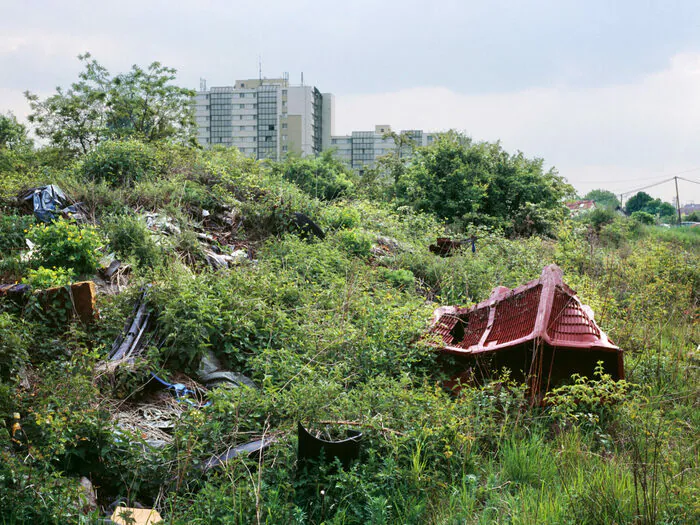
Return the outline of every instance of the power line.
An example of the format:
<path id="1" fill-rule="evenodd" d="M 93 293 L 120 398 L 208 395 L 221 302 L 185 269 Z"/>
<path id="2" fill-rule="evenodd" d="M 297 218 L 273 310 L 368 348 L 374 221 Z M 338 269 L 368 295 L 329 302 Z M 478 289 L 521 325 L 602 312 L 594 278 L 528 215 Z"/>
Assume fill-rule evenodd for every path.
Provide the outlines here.
<path id="1" fill-rule="evenodd" d="M 640 191 L 653 187 L 669 182 L 675 179 L 672 177 L 662 181 L 649 185 L 639 188 L 625 192 L 622 192 L 618 195 L 624 196 L 629 195 L 633 193 L 637 193 Z"/>
<path id="2" fill-rule="evenodd" d="M 658 179 L 662 177 L 671 177 L 700 170 L 700 167 L 690 169 L 668 174 L 662 175 L 652 176 L 654 177 L 638 178 L 629 179 L 610 181 L 612 180 L 584 181 L 588 184 L 602 184 L 607 183 L 609 184 L 625 182 L 644 181 Z"/>
<path id="3" fill-rule="evenodd" d="M 688 179 L 681 177 L 676 177 L 680 180 L 684 180 L 683 181 L 692 183 L 696 184 L 700 184 L 700 181 L 696 181 Z"/>

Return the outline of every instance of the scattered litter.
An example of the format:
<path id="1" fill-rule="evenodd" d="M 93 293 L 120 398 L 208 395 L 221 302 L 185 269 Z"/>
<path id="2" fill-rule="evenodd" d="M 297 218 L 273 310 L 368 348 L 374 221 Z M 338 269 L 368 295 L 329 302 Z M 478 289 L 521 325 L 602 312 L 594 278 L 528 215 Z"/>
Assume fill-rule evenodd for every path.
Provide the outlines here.
<path id="1" fill-rule="evenodd" d="M 223 454 L 213 456 L 204 464 L 203 469 L 208 470 L 222 465 L 234 458 L 245 454 L 248 458 L 260 453 L 268 448 L 274 442 L 274 438 L 265 438 L 253 441 L 234 447 L 230 448 Z"/>
<path id="2" fill-rule="evenodd" d="M 157 511 L 153 509 L 143 509 L 118 506 L 115 510 L 111 517 L 111 521 L 118 525 L 154 525 L 163 522 L 163 519 Z"/>
<path id="3" fill-rule="evenodd" d="M 50 185 L 34 188 L 25 193 L 22 200 L 33 208 L 34 214 L 38 219 L 44 222 L 51 222 L 59 215 L 67 217 L 71 217 L 77 220 L 84 220 L 84 215 L 79 208 L 79 203 L 72 203 L 62 190 L 56 185 Z"/>
<path id="4" fill-rule="evenodd" d="M 476 253 L 476 236 L 472 236 L 466 240 L 453 240 L 449 238 L 441 237 L 436 239 L 436 244 L 430 245 L 429 249 L 431 252 L 444 257 L 449 256 L 464 246 L 471 246 L 472 253 Z"/>
<path id="5" fill-rule="evenodd" d="M 352 462 L 359 458 L 360 453 L 362 433 L 351 429 L 342 431 L 347 437 L 343 439 L 337 440 L 326 439 L 319 436 L 314 436 L 303 426 L 301 422 L 298 422 L 298 461 L 302 464 L 309 461 L 317 461 L 322 458 L 327 462 L 331 462 L 337 457 L 344 468 L 348 468 Z"/>
<path id="6" fill-rule="evenodd" d="M 244 386 L 257 389 L 257 385 L 249 378 L 242 374 L 229 371 L 223 370 L 220 362 L 210 350 L 203 355 L 197 373 L 197 377 L 203 384 L 209 388 L 220 386 L 227 386 L 239 387 Z"/>
<path id="7" fill-rule="evenodd" d="M 117 405 L 111 411 L 112 417 L 118 427 L 143 441 L 152 448 L 161 448 L 171 443 L 173 438 L 168 432 L 174 428 L 174 423 L 181 415 L 184 409 L 170 395 L 162 391 L 151 396 L 148 401 L 135 405 Z"/>
<path id="8" fill-rule="evenodd" d="M 210 216 L 211 215 L 209 211 L 205 209 L 202 209 L 202 217 L 205 218 Z"/>
<path id="9" fill-rule="evenodd" d="M 9 298 L 19 298 L 27 294 L 30 290 L 30 286 L 26 284 L 0 284 L 0 297 L 6 296 Z"/>
<path id="10" fill-rule="evenodd" d="M 85 506 L 89 510 L 93 510 L 97 508 L 97 498 L 96 493 L 93 486 L 91 482 L 88 478 L 83 476 L 79 481 L 81 488 L 84 493 Z"/>
<path id="11" fill-rule="evenodd" d="M 512 290 L 501 286 L 494 289 L 490 298 L 470 308 L 447 306 L 436 309 L 430 332 L 441 340 L 434 344 L 441 352 L 456 357 L 461 370 L 447 386 L 457 387 L 461 381 L 469 381 L 473 375 L 481 374 L 481 380 L 504 367 L 510 369 L 514 378 L 528 382 L 532 396 L 542 398 L 545 392 L 568 381 L 573 373 L 592 378 L 598 360 L 602 361 L 605 369 L 615 380 L 624 378 L 623 353 L 597 325 L 590 307 L 581 304 L 574 290 L 563 283 L 561 269 L 554 264 L 544 268 L 540 278 Z"/>
<path id="12" fill-rule="evenodd" d="M 121 261 L 115 259 L 105 268 L 100 271 L 105 278 L 109 279 L 120 269 L 122 265 Z"/>
<path id="13" fill-rule="evenodd" d="M 376 244 L 371 247 L 371 254 L 376 257 L 391 255 L 395 254 L 400 251 L 410 251 L 410 248 L 404 245 L 395 239 L 390 237 L 382 236 L 378 236 L 375 241 Z"/>
<path id="14" fill-rule="evenodd" d="M 204 253 L 208 264 L 215 269 L 225 269 L 240 263 L 248 258 L 247 253 L 243 250 L 235 250 L 231 255 L 223 254 L 218 254 L 208 248 L 204 248 Z"/>
<path id="15" fill-rule="evenodd" d="M 189 389 L 183 383 L 170 383 L 157 376 L 156 374 L 151 372 L 151 376 L 168 389 L 174 392 L 177 402 L 184 401 L 192 406 L 202 408 L 210 405 L 211 401 L 203 404 L 191 399 L 197 395 L 195 392 Z"/>
<path id="16" fill-rule="evenodd" d="M 116 339 L 108 356 L 111 361 L 129 360 L 139 355 L 147 343 L 143 335 L 150 329 L 150 311 L 148 310 L 146 298 L 149 287 L 147 285 L 135 305 L 133 312 L 124 329 L 124 332 Z"/>
<path id="17" fill-rule="evenodd" d="M 172 218 L 155 213 L 144 214 L 144 219 L 145 219 L 147 228 L 153 231 L 158 231 L 167 234 L 179 235 L 181 231 L 180 227 L 175 222 Z"/>
<path id="18" fill-rule="evenodd" d="M 315 236 L 321 240 L 325 240 L 325 232 L 311 219 L 306 215 L 296 211 L 293 215 L 292 222 L 300 231 L 300 236 L 304 239 L 308 239 L 311 235 Z"/>

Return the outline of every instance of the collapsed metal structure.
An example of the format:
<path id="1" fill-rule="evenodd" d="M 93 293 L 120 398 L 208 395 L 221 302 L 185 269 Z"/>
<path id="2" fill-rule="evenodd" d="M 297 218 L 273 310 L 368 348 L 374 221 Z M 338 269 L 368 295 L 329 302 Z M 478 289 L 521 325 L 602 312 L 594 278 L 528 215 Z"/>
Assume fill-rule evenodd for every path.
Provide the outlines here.
<path id="1" fill-rule="evenodd" d="M 502 286 L 494 289 L 489 299 L 469 308 L 450 306 L 438 308 L 435 312 L 430 332 L 438 337 L 435 346 L 446 356 L 454 356 L 453 370 L 458 372 L 447 385 L 456 388 L 460 383 L 483 379 L 503 368 L 509 368 L 512 377 L 527 382 L 533 399 L 541 400 L 547 391 L 568 381 L 574 373 L 591 378 L 598 362 L 602 361 L 604 370 L 616 380 L 624 378 L 623 353 L 596 324 L 592 309 L 581 303 L 573 290 L 563 282 L 561 269 L 554 264 L 543 268 L 540 278 L 511 290 Z"/>

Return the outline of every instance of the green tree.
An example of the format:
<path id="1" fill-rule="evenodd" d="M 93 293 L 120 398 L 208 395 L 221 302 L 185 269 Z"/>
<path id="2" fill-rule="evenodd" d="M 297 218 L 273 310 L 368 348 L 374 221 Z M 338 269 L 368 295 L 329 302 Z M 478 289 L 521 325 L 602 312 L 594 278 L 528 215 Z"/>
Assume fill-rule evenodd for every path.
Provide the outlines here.
<path id="1" fill-rule="evenodd" d="M 145 70 L 135 65 L 130 72 L 112 77 L 106 69 L 87 53 L 78 57 L 84 63 L 84 69 L 79 75 L 79 80 L 66 89 L 58 87 L 55 94 L 43 100 L 27 91 L 25 95 L 32 110 L 29 119 L 39 137 L 47 139 L 51 145 L 76 153 L 86 153 L 101 141 L 112 138 L 134 137 L 146 141 L 153 141 L 166 139 L 191 140 L 194 135 L 195 125 L 191 100 L 195 92 L 170 84 L 175 77 L 175 70 L 154 62 Z"/>
<path id="2" fill-rule="evenodd" d="M 42 100 L 37 95 L 27 91 L 25 95 L 32 111 L 27 120 L 35 126 L 35 131 L 38 136 L 48 140 L 52 146 L 71 151 L 85 153 L 106 137 L 107 101 L 110 84 L 109 72 L 87 53 L 78 57 L 84 63 L 85 69 L 79 75 L 79 80 L 65 90 L 59 86 L 54 95 Z"/>
<path id="3" fill-rule="evenodd" d="M 11 172 L 24 171 L 29 163 L 31 163 L 32 145 L 32 140 L 28 137 L 26 126 L 19 122 L 11 112 L 7 114 L 0 114 L 0 179 L 2 179 L 2 173 L 7 174 Z"/>
<path id="4" fill-rule="evenodd" d="M 333 156 L 332 151 L 327 151 L 314 158 L 310 157 L 304 158 L 290 157 L 284 162 L 275 165 L 274 169 L 286 179 L 298 185 L 304 192 L 319 199 L 328 200 L 349 196 L 354 190 L 353 174 L 343 162 Z"/>
<path id="5" fill-rule="evenodd" d="M 32 145 L 31 139 L 29 139 L 26 126 L 17 121 L 16 117 L 11 113 L 0 114 L 0 150 L 21 151 L 30 149 Z"/>
<path id="6" fill-rule="evenodd" d="M 564 217 L 565 213 L 562 200 L 575 192 L 553 168 L 544 172 L 542 159 L 528 159 L 520 152 L 514 155 L 508 154 L 499 143 L 475 143 L 469 138 L 457 133 L 451 132 L 441 137 L 431 146 L 417 150 L 412 161 L 396 185 L 397 204 L 411 206 L 417 210 L 431 213 L 447 221 L 503 226 L 510 234 L 525 235 L 536 233 L 549 233 L 556 221 Z"/>
<path id="7" fill-rule="evenodd" d="M 640 191 L 628 200 L 625 207 L 626 212 L 630 214 L 636 211 L 645 211 L 648 205 L 654 201 L 652 197 L 646 193 L 642 191 Z"/>
<path id="8" fill-rule="evenodd" d="M 616 195 L 612 192 L 607 190 L 601 189 L 596 189 L 587 193 L 583 198 L 586 200 L 590 200 L 595 201 L 596 205 L 607 208 L 615 209 L 620 206 L 620 202 Z"/>
<path id="9" fill-rule="evenodd" d="M 191 101 L 194 91 L 171 84 L 176 77 L 176 70 L 165 66 L 158 62 L 153 62 L 146 70 L 134 64 L 128 73 L 118 75 L 112 79 L 108 104 L 110 110 L 108 114 L 107 125 L 110 131 L 119 138 L 134 137 L 149 142 L 167 139 L 177 139 L 191 143 L 194 139 L 195 124 Z"/>

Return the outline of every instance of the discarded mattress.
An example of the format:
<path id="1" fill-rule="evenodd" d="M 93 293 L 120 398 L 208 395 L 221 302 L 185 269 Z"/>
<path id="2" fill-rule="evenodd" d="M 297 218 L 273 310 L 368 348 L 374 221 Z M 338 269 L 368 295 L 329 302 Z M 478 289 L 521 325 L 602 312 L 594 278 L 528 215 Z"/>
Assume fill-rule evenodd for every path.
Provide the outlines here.
<path id="1" fill-rule="evenodd" d="M 469 308 L 449 306 L 437 308 L 430 331 L 438 339 L 432 343 L 442 352 L 475 365 L 469 371 L 472 375 L 498 371 L 504 367 L 509 368 L 515 377 L 528 380 L 535 391 L 539 393 L 568 380 L 574 372 L 591 378 L 598 361 L 602 361 L 605 371 L 615 379 L 624 379 L 623 353 L 596 324 L 592 309 L 580 302 L 575 292 L 563 282 L 561 269 L 554 264 L 544 268 L 540 278 L 512 290 L 505 287 L 495 287 L 489 299 Z M 468 379 L 464 374 L 454 379 Z"/>

